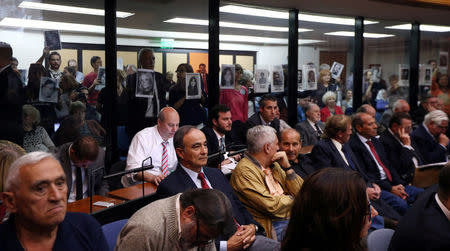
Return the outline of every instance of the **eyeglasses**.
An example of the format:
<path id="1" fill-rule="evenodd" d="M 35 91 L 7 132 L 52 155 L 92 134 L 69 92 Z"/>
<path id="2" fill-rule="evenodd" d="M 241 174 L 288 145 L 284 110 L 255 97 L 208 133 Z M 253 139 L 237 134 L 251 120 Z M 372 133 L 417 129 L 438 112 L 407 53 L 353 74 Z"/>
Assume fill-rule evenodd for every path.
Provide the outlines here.
<path id="1" fill-rule="evenodd" d="M 204 246 L 212 244 L 213 240 L 212 239 L 204 240 L 199 240 L 199 221 L 200 220 L 196 219 L 196 240 L 195 244 L 198 246 Z"/>

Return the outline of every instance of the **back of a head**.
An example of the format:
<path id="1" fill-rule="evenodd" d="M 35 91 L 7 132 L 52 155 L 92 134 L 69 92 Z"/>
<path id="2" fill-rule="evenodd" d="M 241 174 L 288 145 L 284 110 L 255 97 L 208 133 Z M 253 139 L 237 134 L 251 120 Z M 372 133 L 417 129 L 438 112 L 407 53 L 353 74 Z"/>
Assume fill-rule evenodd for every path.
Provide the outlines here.
<path id="1" fill-rule="evenodd" d="M 86 160 L 95 161 L 99 153 L 98 144 L 96 140 L 93 137 L 89 136 L 84 136 L 79 138 L 74 141 L 71 147 L 75 154 L 78 159 L 82 160 Z"/>
<path id="2" fill-rule="evenodd" d="M 218 235 L 222 235 L 228 237 L 232 235 L 235 230 L 235 226 L 233 221 L 232 208 L 229 199 L 221 191 L 214 189 L 195 189 L 193 190 L 189 190 L 181 194 L 180 199 L 180 206 L 184 209 L 190 206 L 194 206 L 195 210 L 195 216 L 200 222 L 208 227 L 208 229 L 215 230 Z"/>
<path id="3" fill-rule="evenodd" d="M 0 61 L 1 63 L 6 65 L 9 64 L 10 60 L 12 56 L 12 48 L 9 44 L 4 42 L 0 42 Z"/>
<path id="4" fill-rule="evenodd" d="M 286 233 L 285 238 L 282 243 L 282 250 L 298 250 L 302 248 L 309 248 L 312 250 L 358 250 L 360 241 L 361 231 L 365 223 L 365 218 L 369 208 L 365 188 L 365 183 L 360 174 L 356 172 L 340 168 L 324 168 L 312 174 L 306 179 L 295 200 L 291 212 L 291 218 Z"/>
<path id="5" fill-rule="evenodd" d="M 444 120 L 447 121 L 449 120 L 447 114 L 441 110 L 434 110 L 425 115 L 424 119 L 424 123 L 427 125 L 431 123 L 432 122 L 436 124 L 440 125 Z"/>
<path id="6" fill-rule="evenodd" d="M 251 154 L 255 154 L 261 152 L 263 149 L 264 145 L 275 142 L 277 135 L 276 137 L 276 132 L 274 128 L 269 126 L 259 125 L 258 125 L 251 128 L 247 131 L 247 135 L 246 135 L 248 147 L 248 152 Z"/>
<path id="7" fill-rule="evenodd" d="M 6 177 L 8 173 L 9 169 L 11 165 L 14 161 L 22 156 L 26 153 L 24 149 L 18 145 L 9 141 L 4 140 L 0 140 L 0 192 L 4 192 L 5 191 L 6 181 Z"/>
<path id="8" fill-rule="evenodd" d="M 439 174 L 438 183 L 438 194 L 441 201 L 445 202 L 449 200 L 450 198 L 450 164 L 446 164 L 441 170 Z"/>
<path id="9" fill-rule="evenodd" d="M 335 138 L 338 132 L 347 130 L 347 126 L 351 121 L 350 117 L 345 115 L 339 114 L 331 116 L 327 119 L 322 137 L 325 138 L 332 139 L 330 138 Z"/>

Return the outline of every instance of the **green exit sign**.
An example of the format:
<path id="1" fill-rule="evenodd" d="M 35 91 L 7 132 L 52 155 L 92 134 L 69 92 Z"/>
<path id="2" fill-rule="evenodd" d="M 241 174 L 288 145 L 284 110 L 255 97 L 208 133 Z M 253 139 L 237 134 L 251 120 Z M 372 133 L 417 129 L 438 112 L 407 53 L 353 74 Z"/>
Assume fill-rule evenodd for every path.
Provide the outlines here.
<path id="1" fill-rule="evenodd" d="M 169 39 L 161 38 L 160 47 L 163 49 L 172 49 L 174 48 L 174 44 L 175 40 L 173 39 Z"/>

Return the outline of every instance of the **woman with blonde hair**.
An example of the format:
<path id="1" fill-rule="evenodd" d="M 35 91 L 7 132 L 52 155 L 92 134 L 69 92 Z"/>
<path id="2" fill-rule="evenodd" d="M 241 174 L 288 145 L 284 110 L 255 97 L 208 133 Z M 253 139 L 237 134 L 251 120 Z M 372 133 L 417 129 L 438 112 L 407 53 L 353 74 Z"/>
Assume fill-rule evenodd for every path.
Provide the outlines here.
<path id="1" fill-rule="evenodd" d="M 318 102 L 319 107 L 323 107 L 326 105 L 322 100 L 323 95 L 327 92 L 331 91 L 337 94 L 339 88 L 338 86 L 331 77 L 331 73 L 329 69 L 324 69 L 320 71 L 320 72 L 317 85 L 317 90 L 315 94 L 315 96 Z"/>

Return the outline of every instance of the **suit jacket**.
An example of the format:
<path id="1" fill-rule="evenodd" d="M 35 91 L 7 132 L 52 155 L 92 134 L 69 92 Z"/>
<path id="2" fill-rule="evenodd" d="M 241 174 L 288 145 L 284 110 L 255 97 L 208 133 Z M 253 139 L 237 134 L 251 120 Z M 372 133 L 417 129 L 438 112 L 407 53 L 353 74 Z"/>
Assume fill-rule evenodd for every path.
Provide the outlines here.
<path id="1" fill-rule="evenodd" d="M 233 215 L 239 224 L 244 225 L 253 224 L 257 225 L 256 221 L 254 221 L 252 217 L 234 193 L 227 179 L 219 169 L 214 168 L 204 167 L 203 170 L 213 189 L 219 190 L 227 196 L 231 203 L 233 210 Z M 197 188 L 196 186 L 188 174 L 184 170 L 178 163 L 177 169 L 164 179 L 157 188 L 157 193 L 159 198 L 165 198 L 187 190 Z M 259 230 L 263 228 L 260 226 Z"/>
<path id="2" fill-rule="evenodd" d="M 415 151 L 415 144 L 411 141 L 414 149 L 411 150 L 403 146 L 388 129 L 381 134 L 380 140 L 384 147 L 386 154 L 386 156 L 393 168 L 395 168 L 398 173 L 405 183 L 411 183 L 414 176 L 415 169 L 415 165 L 413 161 L 413 156 L 417 159 L 419 165 L 422 165 L 422 159 L 419 153 Z"/>
<path id="3" fill-rule="evenodd" d="M 371 140 L 378 155 L 380 159 L 388 170 L 390 171 L 392 178 L 392 183 L 387 178 L 381 181 L 380 171 L 376 163 L 371 154 L 363 144 L 357 135 L 358 134 L 354 134 L 350 137 L 349 144 L 356 158 L 361 166 L 361 169 L 369 179 L 373 181 L 379 185 L 382 190 L 391 191 L 393 185 L 406 184 L 400 177 L 392 166 L 388 159 L 383 146 L 376 138 L 372 138 Z"/>
<path id="4" fill-rule="evenodd" d="M 315 145 L 319 140 L 316 130 L 310 124 L 310 123 L 306 120 L 299 123 L 295 126 L 295 129 L 300 133 L 302 145 L 303 146 Z M 323 122 L 319 121 L 318 120 L 318 124 L 319 128 L 323 131 L 325 126 Z"/>
<path id="5" fill-rule="evenodd" d="M 104 162 L 105 154 L 104 150 L 99 147 L 99 152 L 96 160 L 88 165 L 88 170 L 85 170 L 86 174 L 85 178 L 88 177 L 88 172 L 91 171 L 93 172 L 92 176 L 94 188 L 94 194 L 99 195 L 105 195 L 108 193 L 109 189 L 107 181 L 102 179 L 104 174 L 104 167 L 102 168 L 100 167 L 104 166 Z M 66 175 L 66 180 L 68 188 L 68 192 L 67 196 L 69 197 L 71 191 L 72 185 L 72 174 L 71 161 L 69 155 L 69 148 L 72 143 L 73 142 L 69 142 L 60 146 L 56 150 L 56 157 L 60 162 L 63 169 Z M 88 187 L 88 195 L 89 193 L 89 185 Z M 96 170 L 100 168 L 100 170 Z"/>
<path id="6" fill-rule="evenodd" d="M 246 124 L 247 130 L 253 127 L 258 125 L 262 125 L 261 117 L 259 112 L 258 112 L 254 114 L 246 121 Z M 279 119 L 275 118 L 274 119 L 269 126 L 273 127 L 276 131 L 278 134 L 280 130 L 280 123 Z"/>
<path id="7" fill-rule="evenodd" d="M 25 92 L 24 87 L 17 73 L 9 66 L 0 73 L 0 139 L 11 141 L 19 145 L 23 145 L 22 113 L 22 107 L 25 101 Z"/>
<path id="8" fill-rule="evenodd" d="M 207 140 L 208 148 L 208 154 L 210 155 L 216 153 L 220 151 L 219 146 L 219 141 L 212 127 L 210 126 L 206 126 L 201 129 L 201 130 L 205 135 Z M 218 155 L 218 156 L 211 158 L 208 159 L 208 161 L 207 166 L 217 168 L 222 161 L 224 160 L 223 155 Z M 232 134 L 229 133 L 225 134 L 225 145 L 229 147 L 232 143 L 231 135 Z"/>
<path id="9" fill-rule="evenodd" d="M 393 251 L 400 250 L 419 250 L 423 251 L 432 250 L 450 250 L 450 222 L 445 215 L 435 200 L 436 191 L 427 191 L 429 194 L 419 197 L 419 198 L 402 218 L 399 223 L 390 243 L 389 250 Z"/>
<path id="10" fill-rule="evenodd" d="M 446 162 L 446 156 L 448 152 L 448 145 L 446 149 L 440 145 L 428 132 L 425 128 L 423 124 L 420 124 L 419 126 L 411 135 L 412 140 L 416 143 L 418 148 L 416 149 L 420 153 L 423 158 L 424 164 L 427 164 L 441 162 Z"/>

